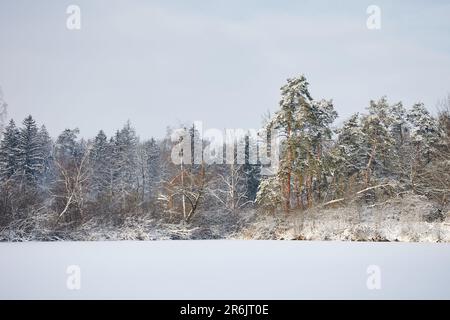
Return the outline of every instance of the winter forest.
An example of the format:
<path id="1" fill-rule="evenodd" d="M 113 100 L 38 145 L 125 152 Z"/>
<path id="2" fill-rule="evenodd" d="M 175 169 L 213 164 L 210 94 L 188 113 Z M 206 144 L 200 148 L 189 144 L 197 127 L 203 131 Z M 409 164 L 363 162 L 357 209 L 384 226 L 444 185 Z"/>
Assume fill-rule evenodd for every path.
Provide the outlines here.
<path id="1" fill-rule="evenodd" d="M 450 96 L 436 106 L 426 106 L 422 103 L 406 106 L 383 97 L 371 101 L 348 119 L 339 119 L 332 100 L 313 99 L 307 79 L 301 76 L 288 80 L 280 89 L 280 102 L 276 112 L 266 116 L 261 126 L 267 130 L 276 129 L 280 136 L 279 165 L 274 175 L 265 176 L 259 163 L 231 164 L 176 164 L 170 159 L 174 144 L 169 128 L 166 137 L 141 140 L 129 121 L 112 136 L 107 136 L 101 129 L 94 138 L 82 139 L 78 128 L 67 129 L 54 137 L 31 114 L 20 123 L 7 119 L 6 104 L 0 100 L 0 117 L 3 121 L 0 150 L 0 241 L 120 240 L 205 239 L 251 239 L 450 242 L 449 192 L 450 188 Z M 245 137 L 245 160 L 250 157 L 251 139 Z M 185 129 L 194 137 L 195 126 L 188 124 Z"/>

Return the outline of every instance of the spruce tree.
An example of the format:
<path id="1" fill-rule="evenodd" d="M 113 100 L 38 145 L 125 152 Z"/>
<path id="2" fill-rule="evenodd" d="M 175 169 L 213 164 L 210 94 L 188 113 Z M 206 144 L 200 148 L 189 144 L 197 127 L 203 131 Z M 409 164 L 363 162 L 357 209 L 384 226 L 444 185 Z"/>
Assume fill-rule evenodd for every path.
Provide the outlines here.
<path id="1" fill-rule="evenodd" d="M 142 147 L 144 151 L 145 155 L 145 166 L 146 170 L 145 177 L 143 183 L 146 187 L 145 188 L 148 192 L 156 197 L 156 188 L 161 178 L 160 166 L 161 166 L 160 152 L 160 148 L 158 144 L 154 138 L 151 139 L 143 143 Z"/>
<path id="2" fill-rule="evenodd" d="M 0 145 L 0 175 L 2 180 L 7 180 L 14 176 L 17 171 L 19 167 L 19 147 L 20 133 L 13 120 L 10 121 L 4 132 L 3 138 Z"/>
<path id="3" fill-rule="evenodd" d="M 42 125 L 38 133 L 38 140 L 40 148 L 40 151 L 42 159 L 42 168 L 41 173 L 44 178 L 45 178 L 48 173 L 52 170 L 53 154 L 52 156 L 53 150 L 53 142 L 45 126 L 46 125 Z"/>
<path id="4" fill-rule="evenodd" d="M 112 155 L 111 190 L 112 193 L 116 193 L 119 200 L 120 200 L 122 211 L 127 209 L 126 207 L 131 196 L 136 196 L 139 188 L 138 147 L 139 140 L 134 129 L 128 121 L 120 131 L 117 131 L 112 143 Z"/>
<path id="5" fill-rule="evenodd" d="M 110 144 L 109 143 L 106 135 L 101 129 L 95 138 L 93 144 L 92 149 L 90 153 L 90 160 L 92 171 L 92 178 L 93 182 L 92 187 L 94 193 L 99 194 L 107 192 L 110 182 L 111 154 Z"/>
<path id="6" fill-rule="evenodd" d="M 20 130 L 19 140 L 19 144 L 18 148 L 19 150 L 18 168 L 19 172 L 27 182 L 34 182 L 38 177 L 42 169 L 43 163 L 43 158 L 39 141 L 38 129 L 34 120 L 30 114 L 23 122 L 23 126 Z"/>

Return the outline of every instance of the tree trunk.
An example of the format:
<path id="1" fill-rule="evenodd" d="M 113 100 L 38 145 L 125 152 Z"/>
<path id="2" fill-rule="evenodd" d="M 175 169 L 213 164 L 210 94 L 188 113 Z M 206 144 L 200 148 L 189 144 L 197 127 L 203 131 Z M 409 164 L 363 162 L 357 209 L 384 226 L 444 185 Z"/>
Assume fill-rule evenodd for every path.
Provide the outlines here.
<path id="1" fill-rule="evenodd" d="M 183 217 L 185 221 L 186 219 L 186 204 L 184 190 L 184 170 L 183 163 L 183 159 L 182 157 L 181 164 L 181 183 L 183 192 L 182 195 L 182 199 Z"/>
<path id="2" fill-rule="evenodd" d="M 308 208 L 312 208 L 313 204 L 313 189 L 312 184 L 313 178 L 311 174 L 310 174 L 307 181 L 308 187 L 307 197 L 308 201 Z"/>
<path id="3" fill-rule="evenodd" d="M 300 181 L 301 181 L 300 177 L 297 177 L 296 180 L 296 208 L 299 209 L 302 207 L 301 194 L 301 185 Z"/>
<path id="4" fill-rule="evenodd" d="M 290 207 L 291 189 L 291 181 L 292 161 L 292 149 L 290 144 L 291 130 L 291 124 L 289 120 L 288 123 L 287 134 L 288 152 L 288 156 L 287 175 L 286 180 L 285 201 L 285 211 L 288 212 L 290 211 Z"/>
<path id="5" fill-rule="evenodd" d="M 371 169 L 376 152 L 376 146 L 374 146 L 370 155 L 369 160 L 366 167 L 366 171 L 365 188 L 366 188 L 369 186 L 371 177 L 372 170 Z"/>

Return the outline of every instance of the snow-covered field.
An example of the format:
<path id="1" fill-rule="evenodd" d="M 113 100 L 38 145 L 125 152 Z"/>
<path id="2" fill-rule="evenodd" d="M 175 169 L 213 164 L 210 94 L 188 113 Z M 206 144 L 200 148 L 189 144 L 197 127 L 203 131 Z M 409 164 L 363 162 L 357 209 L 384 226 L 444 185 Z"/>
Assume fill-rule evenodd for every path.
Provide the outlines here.
<path id="1" fill-rule="evenodd" d="M 224 212 L 206 212 L 199 215 L 190 224 L 162 222 L 148 218 L 128 220 L 120 227 L 85 224 L 78 229 L 67 234 L 52 235 L 43 230 L 34 233 L 27 243 L 0 243 L 0 299 L 30 298 L 91 299 L 97 298 L 172 299 L 273 299 L 348 298 L 371 299 L 412 298 L 450 298 L 450 243 L 428 243 L 433 242 L 450 242 L 449 218 L 447 213 L 440 212 L 424 198 L 415 195 L 374 206 L 360 207 L 356 204 L 340 208 L 318 208 L 305 212 L 278 213 L 274 215 L 262 214 L 253 210 L 235 214 Z M 69 266 L 79 268 L 81 279 L 81 290 L 70 290 L 67 285 L 73 270 Z M 372 291 L 367 285 L 372 270 L 378 270 L 381 289 Z M 347 240 L 340 241 L 240 241 L 240 239 L 277 240 L 281 239 L 316 240 Z M 37 242 L 32 240 L 64 240 L 76 241 Z M 2 236 L 19 237 L 10 231 Z M 125 241 L 83 241 L 79 240 L 129 240 Z M 131 241 L 136 240 L 170 240 L 176 241 Z M 229 239 L 222 242 L 203 239 Z M 392 241 L 386 243 L 372 241 Z"/>
<path id="2" fill-rule="evenodd" d="M 35 299 L 48 298 L 71 299 L 119 298 L 126 299 L 317 299 L 342 298 L 371 299 L 412 298 L 435 299 L 450 298 L 450 244 L 403 243 L 321 242 L 297 241 L 141 241 L 0 243 L 0 299 Z"/>

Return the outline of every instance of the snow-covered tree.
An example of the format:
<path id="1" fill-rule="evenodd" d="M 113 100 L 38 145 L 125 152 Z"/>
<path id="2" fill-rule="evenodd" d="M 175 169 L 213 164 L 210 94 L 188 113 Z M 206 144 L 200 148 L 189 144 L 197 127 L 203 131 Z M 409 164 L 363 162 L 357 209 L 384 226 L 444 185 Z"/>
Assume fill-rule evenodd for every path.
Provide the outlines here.
<path id="1" fill-rule="evenodd" d="M 38 133 L 38 143 L 39 143 L 42 160 L 41 172 L 40 173 L 43 179 L 42 182 L 44 184 L 48 184 L 52 177 L 51 176 L 53 169 L 53 142 L 45 126 L 46 125 L 42 125 Z"/>
<path id="2" fill-rule="evenodd" d="M 362 151 L 363 134 L 361 124 L 360 114 L 356 113 L 343 123 L 342 127 L 338 129 L 337 145 L 340 150 L 340 156 L 344 158 L 343 165 L 346 171 L 342 172 L 347 176 L 350 176 L 364 169 L 364 161 L 366 154 Z"/>
<path id="3" fill-rule="evenodd" d="M 190 222 L 198 211 L 206 196 L 209 183 L 211 182 L 211 175 L 207 171 L 205 162 L 202 153 L 196 157 L 196 153 L 193 146 L 204 146 L 195 123 L 194 125 L 175 131 L 168 130 L 168 134 L 162 145 L 162 167 L 164 171 L 161 191 L 158 198 L 159 201 L 170 215 L 173 213 L 180 214 L 186 222 Z M 179 151 L 180 161 L 174 161 L 172 151 L 175 150 Z"/>
<path id="4" fill-rule="evenodd" d="M 280 160 L 280 168 L 278 173 L 278 177 L 281 181 L 283 188 L 284 202 L 285 210 L 288 211 L 291 207 L 291 201 L 292 175 L 294 168 L 295 147 L 299 145 L 301 137 L 299 133 L 303 125 L 304 115 L 308 113 L 307 110 L 311 109 L 312 98 L 309 92 L 309 84 L 302 74 L 300 77 L 287 79 L 287 84 L 281 87 L 281 92 L 280 109 L 274 114 L 273 118 L 269 121 L 267 126 L 269 130 L 277 129 L 284 138 L 283 144 L 282 157 Z"/>
<path id="5" fill-rule="evenodd" d="M 321 165 L 325 142 L 331 139 L 332 132 L 330 126 L 337 116 L 331 101 L 322 100 L 314 101 L 311 96 L 308 88 L 309 84 L 304 76 L 288 79 L 286 84 L 281 89 L 280 110 L 276 112 L 267 125 L 267 129 L 277 129 L 283 138 L 280 163 L 278 175 L 279 182 L 283 187 L 285 210 L 290 210 L 292 190 L 294 186 L 298 206 L 303 208 L 303 194 L 306 194 L 308 206 L 312 206 L 315 188 L 320 193 L 320 180 L 324 177 Z"/>
<path id="6" fill-rule="evenodd" d="M 401 147 L 405 143 L 406 139 L 406 135 L 409 131 L 409 127 L 407 119 L 407 112 L 402 103 L 400 101 L 399 103 L 392 105 L 390 109 L 390 115 L 392 119 L 390 126 L 390 131 L 395 141 L 397 147 Z"/>
<path id="7" fill-rule="evenodd" d="M 365 187 L 367 188 L 370 184 L 375 170 L 379 171 L 383 171 L 385 167 L 387 153 L 393 145 L 393 141 L 389 134 L 389 133 L 382 120 L 377 114 L 371 114 L 364 117 L 363 118 L 362 130 L 364 139 L 362 146 L 366 154 L 365 177 Z"/>
<path id="8" fill-rule="evenodd" d="M 90 154 L 90 164 L 92 171 L 92 192 L 94 197 L 100 194 L 107 193 L 109 190 L 111 179 L 111 167 L 112 163 L 111 154 L 111 148 L 107 136 L 101 129 L 93 141 L 92 148 Z"/>
<path id="9" fill-rule="evenodd" d="M 67 129 L 56 139 L 55 150 L 55 163 L 57 170 L 57 178 L 53 187 L 52 193 L 54 198 L 54 206 L 58 215 L 58 219 L 63 218 L 68 223 L 80 223 L 84 217 L 88 190 L 90 180 L 89 159 L 89 155 L 91 147 L 86 145 L 83 141 L 79 141 L 77 135 L 80 133 L 78 129 Z"/>
<path id="10" fill-rule="evenodd" d="M 18 166 L 19 175 L 20 173 L 27 182 L 34 182 L 38 179 L 41 172 L 42 172 L 44 160 L 40 143 L 39 138 L 37 125 L 32 117 L 28 116 L 23 122 L 23 126 L 20 130 L 18 147 L 19 153 L 18 162 Z"/>
<path id="11" fill-rule="evenodd" d="M 371 100 L 367 109 L 369 113 L 370 116 L 376 116 L 379 120 L 382 125 L 386 128 L 389 128 L 393 121 L 392 113 L 391 112 L 391 108 L 385 95 L 378 100 L 379 101 Z"/>
<path id="12" fill-rule="evenodd" d="M 407 118 L 409 122 L 411 127 L 411 131 L 410 135 L 411 141 L 416 148 L 417 155 L 424 155 L 419 157 L 419 162 L 424 161 L 429 162 L 433 147 L 433 145 L 437 142 L 439 135 L 438 124 L 436 120 L 429 112 L 425 107 L 423 103 L 416 103 L 407 114 Z"/>
<path id="13" fill-rule="evenodd" d="M 58 137 L 55 144 L 55 155 L 59 161 L 71 161 L 75 159 L 80 159 L 83 153 L 83 148 L 78 140 L 79 128 L 73 129 L 65 129 Z"/>
<path id="14" fill-rule="evenodd" d="M 246 191 L 246 197 L 247 201 L 255 202 L 261 178 L 261 163 L 251 163 L 250 158 L 250 154 L 257 154 L 258 150 L 256 149 L 258 148 L 257 143 L 254 138 L 249 135 L 246 137 L 245 146 L 246 144 L 245 152 L 246 156 L 245 157 L 245 163 L 242 168 L 245 177 Z"/>
<path id="15" fill-rule="evenodd" d="M 367 151 L 364 147 L 364 137 L 361 120 L 361 117 L 359 113 L 354 113 L 348 120 L 343 123 L 342 127 L 337 130 L 337 136 L 335 156 L 335 166 L 336 172 L 334 177 L 338 195 L 343 196 L 345 191 L 352 191 L 356 186 L 352 185 L 361 180 L 361 175 L 364 170 L 366 165 Z"/>
<path id="16" fill-rule="evenodd" d="M 306 195 L 308 206 L 311 207 L 313 201 L 315 191 L 319 200 L 321 196 L 321 190 L 326 184 L 326 177 L 330 174 L 329 167 L 325 165 L 325 157 L 328 152 L 327 147 L 332 138 L 332 134 L 331 125 L 337 117 L 337 113 L 334 109 L 332 101 L 321 100 L 319 101 L 313 101 L 310 108 L 302 115 L 305 119 L 303 122 L 304 127 L 302 136 L 303 148 L 301 148 L 306 155 L 306 161 L 297 167 L 304 169 L 297 172 L 298 177 L 306 177 Z M 297 195 L 302 192 L 298 189 Z M 298 197 L 297 203 L 301 201 Z"/>
<path id="17" fill-rule="evenodd" d="M 396 138 L 395 131 L 399 129 L 398 125 L 403 122 L 399 117 L 402 111 L 399 103 L 393 107 L 388 104 L 386 96 L 376 101 L 371 100 L 368 108 L 369 114 L 362 117 L 362 126 L 363 140 L 361 146 L 366 154 L 365 183 L 366 189 L 370 184 L 373 176 L 377 174 L 387 176 L 392 170 L 392 164 L 396 157 L 395 147 L 396 145 Z"/>
<path id="18" fill-rule="evenodd" d="M 139 163 L 141 179 L 141 191 L 142 195 L 141 197 L 143 202 L 147 203 L 151 200 L 156 200 L 158 191 L 157 189 L 160 183 L 161 179 L 161 159 L 160 148 L 156 140 L 152 138 L 152 139 L 146 141 L 139 145 Z"/>
<path id="19" fill-rule="evenodd" d="M 6 181 L 12 177 L 17 171 L 19 167 L 19 147 L 20 133 L 13 120 L 10 121 L 4 132 L 3 138 L 0 145 L 0 175 L 2 181 Z"/>
<path id="20" fill-rule="evenodd" d="M 208 186 L 208 193 L 218 204 L 222 208 L 234 212 L 251 202 L 248 198 L 248 191 L 247 176 L 244 170 L 244 164 L 238 163 L 237 159 L 238 157 L 236 148 L 233 148 L 233 158 L 227 159 L 231 162 L 218 166 L 215 166 L 211 173 L 213 177 Z"/>
<path id="21" fill-rule="evenodd" d="M 256 203 L 265 210 L 270 213 L 274 213 L 277 208 L 283 204 L 283 198 L 281 182 L 275 175 L 271 177 L 267 177 L 261 180 L 258 191 L 256 197 Z"/>
<path id="22" fill-rule="evenodd" d="M 114 199 L 118 200 L 119 202 L 121 212 L 133 211 L 137 209 L 139 196 L 140 178 L 138 162 L 138 148 L 139 140 L 134 129 L 128 121 L 121 130 L 117 131 L 111 142 L 112 154 L 112 176 L 111 185 L 113 190 L 112 194 Z"/>
<path id="23" fill-rule="evenodd" d="M 3 93 L 1 87 L 0 88 L 0 140 L 1 140 L 6 126 L 7 116 L 7 104 L 4 100 L 3 97 Z"/>
<path id="24" fill-rule="evenodd" d="M 413 189 L 418 193 L 425 195 L 443 206 L 447 205 L 450 200 L 450 94 L 447 99 L 441 102 L 436 120 L 427 112 L 422 105 L 415 105 L 408 115 L 412 125 L 411 137 L 412 141 L 411 155 L 413 159 L 411 167 L 411 181 Z"/>

